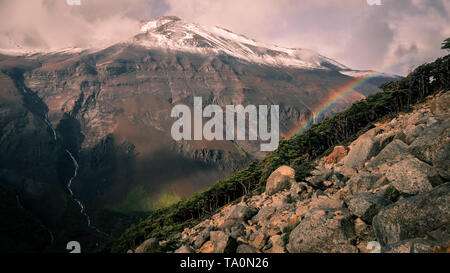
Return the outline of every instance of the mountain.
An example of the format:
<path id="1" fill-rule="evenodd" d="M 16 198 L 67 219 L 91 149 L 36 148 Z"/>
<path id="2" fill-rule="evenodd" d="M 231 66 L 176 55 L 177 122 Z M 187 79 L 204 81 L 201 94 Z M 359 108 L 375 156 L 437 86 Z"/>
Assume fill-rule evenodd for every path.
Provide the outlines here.
<path id="1" fill-rule="evenodd" d="M 223 108 L 229 104 L 280 105 L 280 128 L 282 136 L 289 137 L 299 129 L 346 109 L 352 103 L 380 91 L 377 84 L 399 78 L 385 75 L 364 80 L 346 75 L 351 69 L 310 50 L 283 48 L 258 42 L 218 27 L 207 27 L 185 22 L 175 17 L 161 17 L 141 24 L 142 28 L 131 38 L 106 48 L 96 49 L 66 49 L 50 52 L 37 52 L 21 55 L 0 55 L 0 67 L 3 92 L 0 103 L 0 117 L 2 136 L 0 144 L 0 177 L 5 184 L 12 186 L 27 209 L 42 221 L 45 226 L 55 234 L 55 241 L 48 249 L 64 251 L 67 238 L 78 238 L 88 249 L 119 235 L 125 227 L 147 215 L 150 210 L 171 204 L 203 189 L 266 155 L 260 151 L 260 141 L 174 141 L 169 133 L 174 120 L 170 115 L 172 108 L 177 104 L 193 105 L 193 96 L 202 96 L 204 104 L 217 104 Z M 335 97 L 340 97 L 324 110 L 321 106 Z"/>

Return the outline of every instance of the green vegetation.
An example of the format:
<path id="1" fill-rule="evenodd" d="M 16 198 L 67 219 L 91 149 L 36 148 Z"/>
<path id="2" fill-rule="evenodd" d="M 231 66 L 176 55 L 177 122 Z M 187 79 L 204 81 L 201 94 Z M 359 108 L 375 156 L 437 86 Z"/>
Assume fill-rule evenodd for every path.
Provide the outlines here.
<path id="1" fill-rule="evenodd" d="M 122 213 L 129 213 L 141 211 L 149 211 L 153 209 L 152 202 L 145 188 L 141 185 L 134 188 L 130 190 L 124 200 L 120 203 L 115 205 L 107 206 L 107 209 L 115 212 Z"/>
<path id="2" fill-rule="evenodd" d="M 285 227 L 283 230 L 283 234 L 282 238 L 283 242 L 283 246 L 286 252 L 286 247 L 289 242 L 289 238 L 292 231 L 298 226 L 299 222 L 298 222 L 294 225 Z"/>
<path id="3" fill-rule="evenodd" d="M 445 49 L 450 51 L 450 38 L 445 39 L 442 43 L 441 48 L 441 49 Z"/>
<path id="4" fill-rule="evenodd" d="M 385 195 L 384 193 L 384 198 L 389 200 L 393 202 L 397 202 L 401 194 L 394 186 L 390 185 L 386 190 Z"/>
<path id="5" fill-rule="evenodd" d="M 139 245 L 146 239 L 152 237 L 169 240 L 176 240 L 177 234 L 187 227 L 192 226 L 219 210 L 223 206 L 245 195 L 257 194 L 263 191 L 268 177 L 275 169 L 283 165 L 292 166 L 296 171 L 296 179 L 300 181 L 307 177 L 312 167 L 312 161 L 317 158 L 336 145 L 347 143 L 357 138 L 360 134 L 373 127 L 373 123 L 384 118 L 395 116 L 397 112 L 410 110 L 411 106 L 423 100 L 428 96 L 444 89 L 449 89 L 450 74 L 449 65 L 450 55 L 438 59 L 433 63 L 421 65 L 405 78 L 401 80 L 384 84 L 380 87 L 383 91 L 353 104 L 349 109 L 332 117 L 328 117 L 320 123 L 313 126 L 304 132 L 289 139 L 282 139 L 277 150 L 270 153 L 263 160 L 251 163 L 248 167 L 213 185 L 208 189 L 168 207 L 152 211 L 147 219 L 131 227 L 116 241 L 106 247 L 104 251 L 119 252 L 124 252 Z"/>
<path id="6" fill-rule="evenodd" d="M 167 207 L 180 201 L 181 201 L 181 197 L 175 193 L 171 193 L 167 191 L 163 191 L 154 198 L 151 197 L 147 191 L 144 186 L 140 185 L 130 190 L 125 198 L 121 203 L 113 205 L 106 206 L 105 210 L 111 210 L 109 211 L 125 214 L 129 213 L 144 212 L 148 212 L 152 210 Z"/>

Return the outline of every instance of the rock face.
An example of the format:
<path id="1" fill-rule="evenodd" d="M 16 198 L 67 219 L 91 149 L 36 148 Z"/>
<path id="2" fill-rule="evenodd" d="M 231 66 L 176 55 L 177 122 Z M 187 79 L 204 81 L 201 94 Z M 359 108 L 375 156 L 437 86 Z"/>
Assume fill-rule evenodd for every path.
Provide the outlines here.
<path id="1" fill-rule="evenodd" d="M 291 185 L 295 182 L 295 172 L 291 167 L 287 166 L 281 166 L 271 174 L 267 180 L 266 187 L 266 192 L 268 195 L 272 195 L 278 192 L 286 189 L 290 189 Z"/>
<path id="2" fill-rule="evenodd" d="M 416 194 L 425 192 L 430 191 L 433 187 L 443 182 L 436 170 L 429 165 L 415 158 L 411 159 L 406 159 L 394 165 L 387 171 L 386 176 L 388 180 L 392 183 L 395 188 L 401 192 L 409 194 Z"/>
<path id="3" fill-rule="evenodd" d="M 449 163 L 448 148 L 449 110 L 436 106 L 438 114 L 432 114 L 429 101 L 417 106 L 414 111 L 400 116 L 367 132 L 351 144 L 348 155 L 341 157 L 348 148 L 338 147 L 328 156 L 317 160 L 316 168 L 304 182 L 294 182 L 295 171 L 287 166 L 280 167 L 270 175 L 264 193 L 243 198 L 241 202 L 224 208 L 218 213 L 182 234 L 181 245 L 189 245 L 197 252 L 223 252 L 254 253 L 365 252 L 371 252 L 367 247 L 368 243 L 375 241 L 381 245 L 381 252 L 398 253 L 446 252 L 450 243 L 450 184 L 445 167 Z M 413 126 L 422 128 L 414 133 L 408 132 Z M 447 92 L 436 97 L 447 96 Z M 404 136 L 408 135 L 407 143 Z"/>

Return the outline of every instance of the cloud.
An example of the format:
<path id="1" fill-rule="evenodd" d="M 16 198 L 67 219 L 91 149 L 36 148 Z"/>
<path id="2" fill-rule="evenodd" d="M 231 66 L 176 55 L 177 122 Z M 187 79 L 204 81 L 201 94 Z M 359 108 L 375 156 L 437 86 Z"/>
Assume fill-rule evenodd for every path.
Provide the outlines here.
<path id="1" fill-rule="evenodd" d="M 288 47 L 310 48 L 355 69 L 373 69 L 404 74 L 412 67 L 442 55 L 446 53 L 439 49 L 441 41 L 450 36 L 450 2 L 446 0 L 381 0 L 382 6 L 369 6 L 366 0 L 347 0 L 343 1 L 327 0 L 135 0 L 81 0 L 82 6 L 68 6 L 65 0 L 0 0 L 0 48 L 15 48 L 17 43 L 28 48 L 43 48 L 52 49 L 73 46 L 98 46 L 126 39 L 136 33 L 140 20 L 156 17 L 162 15 L 175 15 L 187 21 L 213 26 L 220 26 L 255 39 Z"/>
<path id="2" fill-rule="evenodd" d="M 93 1 L 81 0 L 81 6 L 69 6 L 65 0 L 1 0 L 0 5 L 0 48 L 14 48 L 18 46 L 27 49 L 55 49 L 67 47 L 94 47 L 116 42 L 127 38 L 134 34 L 139 26 L 139 18 L 147 18 L 153 6 L 153 2 L 143 0 L 117 1 L 99 0 Z"/>

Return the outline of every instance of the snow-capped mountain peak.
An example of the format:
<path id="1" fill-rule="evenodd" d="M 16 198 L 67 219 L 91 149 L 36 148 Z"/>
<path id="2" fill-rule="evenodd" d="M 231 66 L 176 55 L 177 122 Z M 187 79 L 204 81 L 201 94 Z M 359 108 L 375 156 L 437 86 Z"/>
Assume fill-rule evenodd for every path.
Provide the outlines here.
<path id="1" fill-rule="evenodd" d="M 347 67 L 335 61 L 325 57 L 312 50 L 293 48 L 286 48 L 263 43 L 235 33 L 220 27 L 212 27 L 202 26 L 198 24 L 186 22 L 175 16 L 165 16 L 152 20 L 143 22 L 141 28 L 141 32 L 130 40 L 129 43 L 149 48 L 160 48 L 204 54 L 225 54 L 235 57 L 244 61 L 275 66 L 287 66 L 299 68 L 314 69 L 326 69 L 333 68 L 337 70 L 349 69 Z"/>

